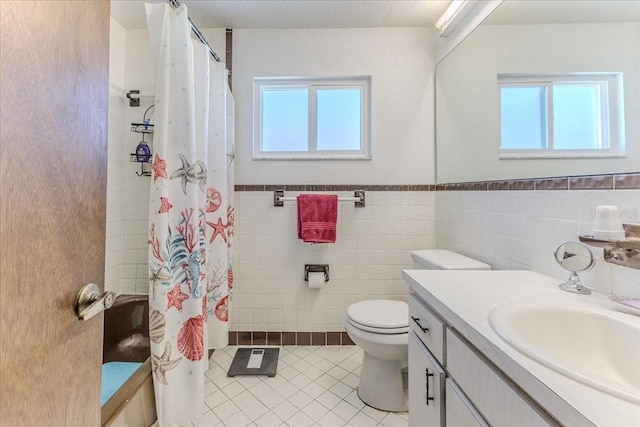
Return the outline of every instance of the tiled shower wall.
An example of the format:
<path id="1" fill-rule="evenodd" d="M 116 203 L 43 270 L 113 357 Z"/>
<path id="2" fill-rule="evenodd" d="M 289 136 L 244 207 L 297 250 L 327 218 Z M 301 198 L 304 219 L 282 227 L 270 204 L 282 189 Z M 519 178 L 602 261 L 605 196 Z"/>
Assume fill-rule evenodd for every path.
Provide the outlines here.
<path id="1" fill-rule="evenodd" d="M 142 140 L 142 134 L 129 131 L 131 122 L 141 122 L 143 113 L 152 104 L 150 99 L 141 99 L 140 107 L 130 107 L 127 102 L 123 114 L 123 129 L 122 142 L 113 162 L 119 165 L 119 175 L 113 179 L 119 181 L 119 195 L 120 205 L 114 208 L 119 218 L 122 232 L 121 241 L 121 276 L 120 293 L 127 294 L 147 294 L 149 289 L 147 258 L 148 254 L 147 242 L 148 238 L 148 230 L 150 177 L 137 175 L 141 170 L 141 164 L 130 162 L 130 153 L 134 153 L 136 145 Z M 153 149 L 153 135 L 145 135 L 145 141 Z"/>
<path id="2" fill-rule="evenodd" d="M 568 241 L 578 241 L 578 236 L 593 234 L 594 212 L 597 205 L 617 205 L 624 216 L 623 222 L 640 223 L 640 189 L 604 190 L 566 190 L 493 191 L 436 191 L 437 247 L 455 251 L 491 264 L 494 269 L 531 269 L 558 278 L 560 283 L 568 278 L 569 273 L 557 265 L 553 254 L 559 245 Z M 602 249 L 591 247 L 597 261 L 593 270 L 579 274 L 584 282 L 604 293 L 640 297 L 640 270 L 617 266 L 603 261 Z"/>
<path id="3" fill-rule="evenodd" d="M 236 214 L 234 256 L 234 280 L 232 312 L 232 331 L 342 331 L 347 307 L 354 302 L 370 299 L 388 299 L 407 300 L 408 288 L 401 278 L 401 270 L 412 266 L 410 254 L 413 249 L 435 248 L 435 191 L 366 191 L 366 208 L 355 208 L 353 202 L 339 202 L 339 207 L 336 243 L 312 245 L 298 240 L 296 225 L 296 202 L 285 202 L 283 207 L 273 207 L 273 191 L 236 191 Z M 320 289 L 309 289 L 303 278 L 305 264 L 330 264 L 330 280 Z M 353 197 L 353 192 L 330 192 L 345 197 Z M 285 196 L 296 196 L 300 192 L 286 191 Z"/>
<path id="4" fill-rule="evenodd" d="M 151 89 L 152 79 L 151 56 L 147 30 L 126 30 L 111 18 L 110 45 L 110 77 L 107 204 L 105 289 L 121 294 L 148 293 L 147 248 L 147 223 L 148 219 L 149 177 L 140 177 L 135 173 L 140 173 L 140 164 L 130 162 L 130 157 L 141 138 L 141 134 L 131 132 L 131 122 L 142 122 L 144 112 L 153 102 Z M 141 90 L 141 102 L 139 107 L 131 107 L 126 97 L 127 90 L 136 89 Z M 146 142 L 153 148 L 152 136 L 147 135 Z M 153 109 L 148 112 L 153 115 Z"/>
<path id="5" fill-rule="evenodd" d="M 108 155 L 107 191 L 106 233 L 105 252 L 105 291 L 111 291 L 117 294 L 121 293 L 122 265 L 122 224 L 120 210 L 122 204 L 120 186 L 122 171 L 122 162 L 112 161 L 122 150 L 123 121 L 124 105 L 122 91 L 111 86 L 109 95 Z"/>
<path id="6" fill-rule="evenodd" d="M 150 105 L 150 101 L 146 99 L 141 100 L 141 106 L 133 108 L 129 106 L 122 92 L 114 91 L 110 96 L 108 184 L 107 207 L 107 227 L 105 289 L 113 291 L 117 294 L 147 294 L 149 289 L 147 260 L 149 177 L 136 175 L 142 170 L 140 164 L 130 162 L 129 158 L 141 138 L 141 134 L 130 132 L 130 123 L 141 121 L 143 112 Z M 152 147 L 152 136 L 146 135 L 146 141 Z"/>
<path id="7" fill-rule="evenodd" d="M 122 171 L 122 163 L 114 160 L 119 158 L 119 154 L 123 149 L 122 139 L 124 130 L 124 66 L 125 60 L 124 49 L 126 33 L 123 27 L 111 18 L 110 37 L 109 101 L 108 124 L 108 144 L 107 199 L 105 255 L 105 268 L 104 289 L 120 294 L 121 285 L 122 261 L 122 224 L 119 210 L 122 203 L 120 190 Z"/>

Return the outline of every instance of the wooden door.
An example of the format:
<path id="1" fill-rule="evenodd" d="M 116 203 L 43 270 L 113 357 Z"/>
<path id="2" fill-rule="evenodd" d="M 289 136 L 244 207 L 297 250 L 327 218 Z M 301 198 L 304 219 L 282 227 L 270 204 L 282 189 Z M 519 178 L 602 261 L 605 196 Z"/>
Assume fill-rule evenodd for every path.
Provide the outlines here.
<path id="1" fill-rule="evenodd" d="M 109 1 L 2 1 L 0 5 L 0 426 L 100 426 L 100 388 L 103 315 L 80 323 L 73 311 L 74 299 L 79 289 L 87 282 L 104 283 L 104 257 L 107 141 Z"/>

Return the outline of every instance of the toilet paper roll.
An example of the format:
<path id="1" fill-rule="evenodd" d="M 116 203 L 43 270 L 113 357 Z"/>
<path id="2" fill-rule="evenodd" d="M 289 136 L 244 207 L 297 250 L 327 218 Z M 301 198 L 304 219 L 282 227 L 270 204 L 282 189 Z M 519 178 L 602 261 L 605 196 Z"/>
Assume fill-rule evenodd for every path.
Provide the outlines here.
<path id="1" fill-rule="evenodd" d="M 311 288 L 319 288 L 323 286 L 325 282 L 325 280 L 324 282 L 325 276 L 323 272 L 312 272 L 308 273 L 308 287 Z"/>

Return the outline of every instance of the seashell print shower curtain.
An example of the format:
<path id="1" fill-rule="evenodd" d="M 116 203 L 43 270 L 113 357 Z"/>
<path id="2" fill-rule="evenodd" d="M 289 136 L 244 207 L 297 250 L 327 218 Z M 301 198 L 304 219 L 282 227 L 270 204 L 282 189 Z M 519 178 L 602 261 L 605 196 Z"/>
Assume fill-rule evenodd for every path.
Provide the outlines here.
<path id="1" fill-rule="evenodd" d="M 206 271 L 208 279 L 207 284 L 207 304 L 209 348 L 222 348 L 228 344 L 230 294 L 233 284 L 233 274 L 231 258 L 231 251 L 235 219 L 233 201 L 233 114 L 233 101 L 227 83 L 227 71 L 223 63 L 214 63 L 211 70 L 210 109 L 209 122 L 212 127 L 210 131 L 210 153 L 208 163 L 209 176 L 206 193 L 206 221 L 208 234 Z"/>
<path id="2" fill-rule="evenodd" d="M 152 370 L 159 427 L 182 425 L 201 414 L 204 397 L 204 372 L 208 367 L 208 340 L 217 348 L 226 346 L 228 337 L 228 294 L 233 275 L 230 266 L 230 246 L 233 233 L 233 206 L 229 202 L 228 186 L 232 184 L 227 166 L 227 96 L 224 65 L 210 62 L 208 49 L 198 41 L 192 41 L 186 5 L 173 9 L 165 3 L 146 4 L 148 27 L 155 64 L 155 122 L 149 216 L 150 332 Z M 218 241 L 224 241 L 224 252 Z M 222 92 L 222 101 L 215 99 Z M 224 280 L 220 279 L 224 270 Z"/>

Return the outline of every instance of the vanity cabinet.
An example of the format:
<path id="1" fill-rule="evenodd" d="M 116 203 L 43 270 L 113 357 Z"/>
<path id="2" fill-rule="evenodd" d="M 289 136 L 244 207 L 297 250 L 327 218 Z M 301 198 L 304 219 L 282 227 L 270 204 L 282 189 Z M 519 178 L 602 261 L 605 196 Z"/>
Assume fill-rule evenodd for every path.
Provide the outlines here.
<path id="1" fill-rule="evenodd" d="M 516 388 L 493 364 L 485 360 L 481 353 L 463 339 L 452 329 L 448 329 L 446 345 L 447 363 L 447 374 L 462 391 L 487 421 L 491 426 L 509 426 L 530 427 L 559 426 L 540 408 L 523 393 Z"/>
<path id="2" fill-rule="evenodd" d="M 446 424 L 449 426 L 464 427 L 489 427 L 482 417 L 451 378 L 447 378 L 446 383 L 445 394 L 447 398 L 446 405 Z"/>
<path id="3" fill-rule="evenodd" d="M 409 332 L 409 339 L 409 389 L 409 417 L 411 426 L 425 426 L 444 427 L 444 391 L 446 375 L 443 369 L 413 332 Z"/>
<path id="4" fill-rule="evenodd" d="M 444 344 L 445 324 L 428 308 L 419 299 L 416 295 L 410 294 L 408 301 L 410 318 L 409 321 L 410 328 L 429 351 L 436 359 L 440 365 L 444 365 Z"/>
<path id="5" fill-rule="evenodd" d="M 492 426 L 499 427 L 532 427 L 560 425 L 516 386 L 496 367 L 454 329 L 447 325 L 447 321 L 415 294 L 409 294 L 410 331 L 409 336 L 409 419 L 411 427 L 439 426 L 462 427 Z"/>

